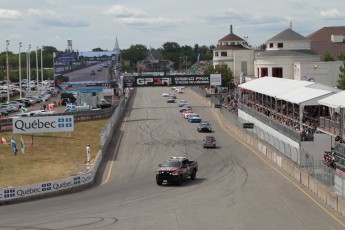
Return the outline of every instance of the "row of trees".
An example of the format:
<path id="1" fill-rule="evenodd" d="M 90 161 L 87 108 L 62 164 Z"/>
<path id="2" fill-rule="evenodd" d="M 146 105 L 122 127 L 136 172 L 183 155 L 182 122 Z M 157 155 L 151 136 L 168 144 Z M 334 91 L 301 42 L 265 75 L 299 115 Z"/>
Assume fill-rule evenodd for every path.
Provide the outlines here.
<path id="1" fill-rule="evenodd" d="M 125 49 L 121 51 L 121 55 L 123 60 L 127 61 L 128 65 L 123 66 L 124 70 L 128 72 L 135 72 L 136 68 L 137 62 L 145 59 L 151 54 L 155 55 L 157 54 L 161 56 L 157 57 L 160 60 L 168 60 L 174 62 L 174 69 L 178 70 L 182 68 L 188 68 L 199 60 L 212 60 L 213 56 L 213 50 L 216 46 L 210 46 L 208 47 L 204 45 L 200 47 L 197 43 L 193 47 L 185 45 L 186 46 L 181 46 L 175 42 L 167 42 L 162 45 L 162 48 L 154 49 L 149 50 L 145 45 L 140 44 L 132 45 L 129 49 Z"/>
<path id="2" fill-rule="evenodd" d="M 38 61 L 37 63 L 39 71 L 42 69 L 41 62 L 41 51 L 36 52 L 36 50 L 31 50 L 29 59 L 26 51 L 20 50 L 21 74 L 24 79 L 27 75 L 27 60 L 30 60 L 30 64 L 31 76 L 36 76 L 36 53 Z M 45 79 L 53 79 L 53 53 L 57 51 L 56 47 L 48 46 L 44 46 L 42 51 L 43 63 L 44 72 L 43 73 Z M 9 50 L 7 54 L 8 55 L 9 77 L 12 82 L 16 82 L 19 81 L 19 49 L 17 54 Z M 2 52 L 0 55 L 0 80 L 6 80 L 6 52 Z"/>

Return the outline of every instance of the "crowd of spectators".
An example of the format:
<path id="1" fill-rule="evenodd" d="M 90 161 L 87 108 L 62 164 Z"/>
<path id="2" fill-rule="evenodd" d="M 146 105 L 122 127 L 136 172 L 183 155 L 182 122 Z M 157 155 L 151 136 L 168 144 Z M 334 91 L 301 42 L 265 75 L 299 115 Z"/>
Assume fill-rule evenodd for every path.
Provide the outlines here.
<path id="1" fill-rule="evenodd" d="M 211 66 L 212 66 L 213 62 L 212 60 L 208 61 L 199 61 L 192 65 L 187 71 L 188 74 L 203 74 L 206 69 Z"/>

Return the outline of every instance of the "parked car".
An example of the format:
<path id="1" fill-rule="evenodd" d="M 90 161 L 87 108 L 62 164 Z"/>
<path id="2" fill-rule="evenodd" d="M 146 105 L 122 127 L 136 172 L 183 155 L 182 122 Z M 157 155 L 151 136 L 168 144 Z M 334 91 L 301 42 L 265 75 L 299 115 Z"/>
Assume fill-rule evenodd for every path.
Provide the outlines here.
<path id="1" fill-rule="evenodd" d="M 15 106 L 19 108 L 27 106 L 25 104 L 25 103 L 20 102 L 16 101 L 12 101 L 8 102 L 10 105 Z"/>
<path id="2" fill-rule="evenodd" d="M 30 100 L 26 99 L 17 99 L 14 101 L 17 101 L 21 103 L 24 103 L 25 105 L 25 107 L 29 107 L 33 105 L 32 104 Z"/>

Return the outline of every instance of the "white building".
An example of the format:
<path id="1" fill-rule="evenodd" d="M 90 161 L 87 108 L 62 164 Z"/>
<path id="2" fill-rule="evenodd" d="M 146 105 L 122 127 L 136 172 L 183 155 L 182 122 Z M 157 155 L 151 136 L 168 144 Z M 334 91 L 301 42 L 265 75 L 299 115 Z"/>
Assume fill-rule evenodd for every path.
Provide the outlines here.
<path id="1" fill-rule="evenodd" d="M 261 52 L 256 52 L 255 57 L 254 65 L 255 71 L 255 77 L 258 78 L 266 76 L 269 76 L 281 78 L 294 79 L 295 69 L 295 63 L 316 62 L 320 62 L 320 55 L 311 50 L 310 42 L 308 39 L 292 30 L 290 27 L 270 39 L 266 41 L 266 50 Z"/>
<path id="2" fill-rule="evenodd" d="M 230 27 L 230 34 L 227 35 L 219 40 L 217 46 L 213 51 L 213 63 L 214 67 L 220 65 L 224 65 L 230 68 L 233 73 L 234 78 L 238 83 L 240 74 L 243 73 L 247 76 L 254 76 L 254 49 L 248 47 L 247 41 L 234 34 L 232 30 L 232 24 Z"/>

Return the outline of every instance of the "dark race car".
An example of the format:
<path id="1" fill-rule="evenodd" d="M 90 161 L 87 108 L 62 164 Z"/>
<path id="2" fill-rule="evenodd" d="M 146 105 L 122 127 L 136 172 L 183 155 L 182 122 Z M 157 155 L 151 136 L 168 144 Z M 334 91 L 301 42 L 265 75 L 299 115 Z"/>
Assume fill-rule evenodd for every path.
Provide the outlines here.
<path id="1" fill-rule="evenodd" d="M 197 129 L 198 132 L 212 132 L 212 130 L 211 125 L 207 122 L 202 122 L 198 124 Z"/>

